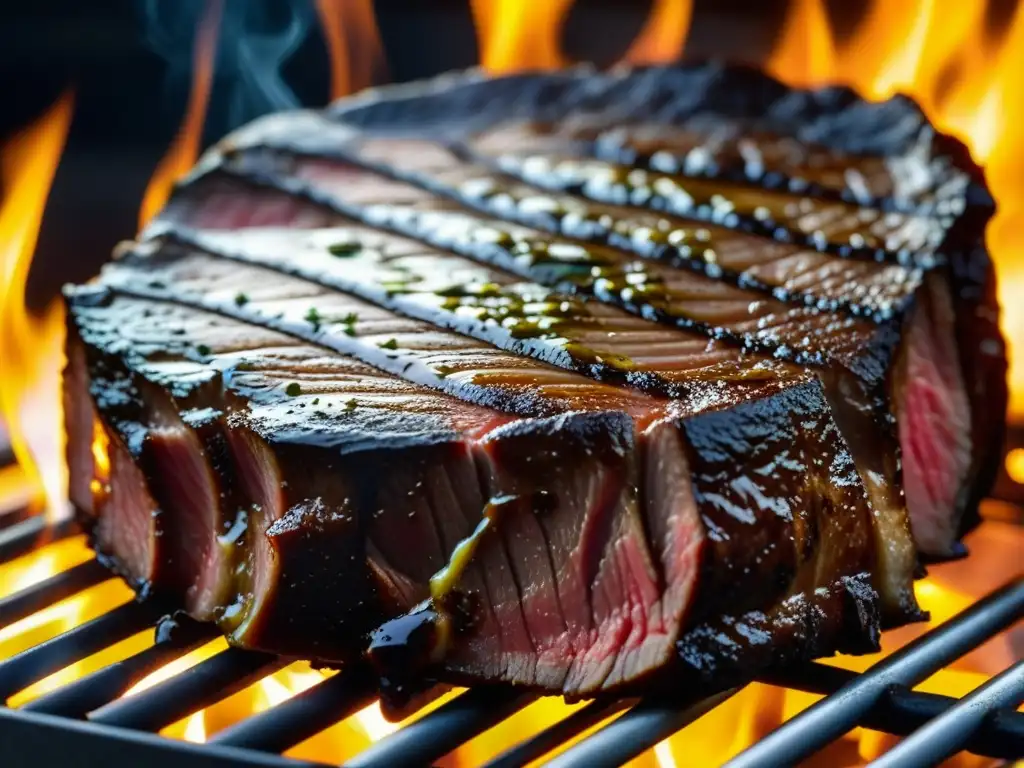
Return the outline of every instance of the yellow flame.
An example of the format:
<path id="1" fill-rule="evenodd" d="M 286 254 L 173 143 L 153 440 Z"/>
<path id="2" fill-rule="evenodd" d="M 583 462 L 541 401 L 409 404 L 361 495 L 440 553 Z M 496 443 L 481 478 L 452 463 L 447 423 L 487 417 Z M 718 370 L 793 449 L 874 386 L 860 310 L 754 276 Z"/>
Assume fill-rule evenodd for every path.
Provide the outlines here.
<path id="1" fill-rule="evenodd" d="M 157 166 L 144 193 L 139 213 L 139 229 L 143 228 L 161 209 L 169 197 L 175 181 L 189 171 L 197 159 L 201 144 L 203 127 L 211 88 L 220 22 L 223 8 L 223 0 L 208 0 L 205 12 L 197 28 L 193 56 L 193 80 L 183 121 L 167 152 Z"/>
<path id="2" fill-rule="evenodd" d="M 828 82 L 834 75 L 836 63 L 836 54 L 826 9 L 822 0 L 795 0 L 791 3 L 781 34 L 765 66 L 768 72 L 795 85 L 814 86 Z"/>
<path id="3" fill-rule="evenodd" d="M 0 414 L 6 422 L 16 459 L 51 517 L 60 518 L 68 514 L 66 472 L 63 455 L 64 432 L 58 374 L 63 363 L 64 314 L 62 301 L 54 300 L 39 317 L 30 314 L 25 304 L 25 289 L 47 199 L 64 145 L 73 113 L 74 95 L 69 90 L 35 123 L 12 139 L 0 152 L 0 177 L 5 194 L 0 211 Z"/>
<path id="4" fill-rule="evenodd" d="M 526 0 L 471 0 L 470 4 L 477 33 L 480 63 L 485 70 L 494 74 L 527 69 L 556 69 L 567 64 L 561 49 L 560 39 L 563 23 L 573 0 L 548 0 L 544 2 L 530 2 Z"/>
<path id="5" fill-rule="evenodd" d="M 315 0 L 329 56 L 331 73 L 331 99 L 337 99 L 372 85 L 373 69 L 381 63 L 383 51 L 371 0 Z"/>
<path id="6" fill-rule="evenodd" d="M 693 7 L 693 0 L 655 0 L 650 13 L 643 27 L 623 58 L 624 62 L 637 65 L 672 62 L 681 56 L 684 44 L 690 25 Z"/>

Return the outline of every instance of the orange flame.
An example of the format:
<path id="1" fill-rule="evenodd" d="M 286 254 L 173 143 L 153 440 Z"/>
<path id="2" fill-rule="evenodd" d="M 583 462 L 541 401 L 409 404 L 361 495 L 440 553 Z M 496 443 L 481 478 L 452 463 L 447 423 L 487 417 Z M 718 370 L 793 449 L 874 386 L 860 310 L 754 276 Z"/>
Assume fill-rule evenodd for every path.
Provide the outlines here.
<path id="1" fill-rule="evenodd" d="M 8 427 L 15 456 L 40 500 L 45 500 L 47 513 L 56 518 L 67 515 L 67 475 L 63 457 L 64 434 L 58 372 L 63 366 L 64 311 L 62 301 L 54 300 L 38 318 L 26 309 L 25 288 L 49 191 L 62 153 L 73 111 L 74 98 L 70 90 L 30 127 L 17 136 L 0 152 L 0 175 L 7 195 L 0 208 L 0 397 L 0 412 Z"/>
<path id="2" fill-rule="evenodd" d="M 558 69 L 567 63 L 561 51 L 560 36 L 567 12 L 572 4 L 572 0 L 554 0 L 532 3 L 527 0 L 471 0 L 470 4 L 477 33 L 481 66 L 487 71 L 494 74 L 530 69 Z"/>
<path id="3" fill-rule="evenodd" d="M 329 55 L 331 70 L 331 99 L 337 99 L 372 85 L 374 70 L 382 61 L 383 51 L 377 27 L 373 6 L 371 0 L 316 0 L 316 5 Z"/>
<path id="4" fill-rule="evenodd" d="M 161 209 L 170 195 L 175 181 L 191 169 L 198 156 L 207 106 L 211 89 L 218 35 L 224 0 L 207 0 L 207 6 L 196 33 L 193 64 L 193 80 L 183 121 L 167 152 L 157 166 L 144 193 L 139 213 L 139 229 L 143 228 Z"/>
<path id="5" fill-rule="evenodd" d="M 655 0 L 646 22 L 623 58 L 624 62 L 637 65 L 664 63 L 678 59 L 681 55 L 691 21 L 694 0 Z"/>
<path id="6" fill-rule="evenodd" d="M 946 3 L 928 0 L 897 3 L 876 0 L 849 38 L 836 44 L 822 0 L 795 0 L 767 67 L 773 74 L 795 85 L 813 86 L 833 82 L 849 84 L 870 98 L 882 99 L 900 91 L 915 98 L 940 130 L 954 134 L 968 145 L 976 161 L 984 165 L 987 179 L 1000 207 L 987 233 L 987 241 L 999 273 L 1004 330 L 1011 344 L 1024 337 L 1024 306 L 1016 298 L 1024 281 L 1024 228 L 1020 224 L 1024 211 L 1024 143 L 1019 136 L 1019 126 L 1024 118 L 1024 101 L 1019 95 L 1024 87 L 1024 6 L 1018 4 L 1011 22 L 1000 30 L 988 29 L 985 2 Z M 1011 414 L 1024 419 L 1024 354 L 1011 355 Z"/>
<path id="7" fill-rule="evenodd" d="M 939 126 L 966 139 L 978 160 L 986 162 L 988 179 L 1002 207 L 987 236 L 1001 273 L 1006 329 L 1024 335 L 1024 309 L 1007 300 L 1024 280 L 1024 238 L 1019 222 L 1024 204 L 1024 145 L 1013 132 L 1024 115 L 1024 101 L 1016 97 L 1024 83 L 1024 11 L 1019 11 L 1003 35 L 986 31 L 981 5 L 938 7 L 938 0 L 915 0 L 903 5 L 877 0 L 851 37 L 841 40 L 834 34 L 822 0 L 795 0 L 768 66 L 779 77 L 804 86 L 843 81 L 878 99 L 900 90 L 916 96 Z M 25 281 L 45 200 L 71 117 L 69 94 L 0 154 L 4 188 L 16 191 L 0 208 L 3 271 L 0 275 L 0 405 L 11 424 L 19 459 L 35 475 L 47 468 L 31 436 L 21 429 L 42 373 L 57 371 L 63 319 L 58 303 L 41 318 L 31 318 L 24 309 Z M 755 684 L 630 763 L 635 768 L 719 765 L 814 701 L 817 697 Z M 530 4 L 524 0 L 473 0 L 472 9 L 479 33 L 482 64 L 491 72 L 560 66 L 565 62 L 558 36 L 572 0 Z M 988 522 L 967 543 L 987 556 L 939 566 L 916 587 L 922 604 L 934 613 L 930 626 L 949 617 L 1018 570 L 1020 535 L 1012 526 Z M 212 0 L 197 35 L 195 79 L 183 128 L 154 178 L 140 216 L 144 222 L 163 204 L 174 178 L 187 170 L 196 156 L 209 89 L 222 0 Z M 230 724 L 282 702 L 324 679 L 324 674 L 295 663 L 237 693 L 162 730 L 164 735 L 200 743 Z M 42 642 L 130 598 L 127 586 L 114 579 L 0 630 L 0 660 Z M 369 34 L 378 47 L 370 2 L 317 0 L 332 61 L 332 92 L 336 97 L 364 85 L 355 46 Z M 573 712 L 578 707 L 549 697 L 536 702 L 439 761 L 444 768 L 479 764 Z M 287 752 L 288 756 L 321 762 L 343 762 L 425 711 L 399 724 L 387 723 L 375 703 Z M 692 0 L 656 0 L 649 18 L 624 58 L 633 64 L 676 59 L 689 27 Z M 0 594 L 21 589 L 92 556 L 81 536 L 48 546 L 0 567 Z M 926 681 L 922 689 L 960 696 L 1012 661 L 1013 650 L 1006 638 L 995 640 Z M 150 645 L 150 630 L 56 673 L 12 698 L 15 706 Z M 875 760 L 891 743 L 891 738 L 855 728 L 819 763 Z M 135 694 L 228 647 L 220 637 L 139 681 L 126 695 Z M 887 653 L 929 627 L 917 625 L 886 634 Z M 829 661 L 858 671 L 879 658 L 873 656 Z M 102 438 L 93 447 L 101 469 L 107 459 Z M 59 418 L 59 407 L 33 409 L 33 420 L 43 413 Z M 1018 412 L 1024 415 L 1024 389 L 1015 386 Z M 964 768 L 976 764 L 968 755 L 949 763 Z M 1024 478 L 1024 454 L 1015 454 L 1014 464 Z M 425 712 L 451 699 L 452 693 L 431 704 Z"/>

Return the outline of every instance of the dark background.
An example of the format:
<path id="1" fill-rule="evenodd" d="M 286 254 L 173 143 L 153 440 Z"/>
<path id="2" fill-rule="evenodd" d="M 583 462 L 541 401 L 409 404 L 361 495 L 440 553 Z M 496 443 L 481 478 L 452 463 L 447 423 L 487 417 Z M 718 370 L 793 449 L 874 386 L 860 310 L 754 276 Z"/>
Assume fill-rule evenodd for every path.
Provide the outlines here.
<path id="1" fill-rule="evenodd" d="M 29 303 L 36 307 L 51 298 L 62 283 L 91 277 L 117 241 L 135 233 L 139 204 L 146 182 L 179 127 L 188 95 L 195 28 L 204 6 L 201 0 L 10 0 L 0 10 L 0 140 L 34 119 L 71 85 L 77 93 L 72 127 L 48 203 L 29 287 Z M 319 106 L 329 95 L 329 62 L 313 0 L 226 0 L 203 145 L 263 112 L 295 105 Z M 478 53 L 468 0 L 375 1 L 374 5 L 388 68 L 376 80 L 400 82 L 476 65 Z M 687 58 L 727 57 L 756 63 L 764 60 L 783 21 L 787 0 L 697 0 L 685 49 Z M 576 0 L 568 15 L 561 39 L 567 58 L 607 65 L 620 59 L 651 9 L 651 0 Z M 829 13 L 840 35 L 857 21 L 867 3 L 829 2 Z M 281 41 L 290 23 L 297 25 L 296 44 L 282 60 Z M 279 72 L 283 87 L 276 95 L 267 85 Z M 243 62 L 239 52 L 244 44 L 258 53 Z M 994 14 L 1014 1 L 989 3 Z"/>

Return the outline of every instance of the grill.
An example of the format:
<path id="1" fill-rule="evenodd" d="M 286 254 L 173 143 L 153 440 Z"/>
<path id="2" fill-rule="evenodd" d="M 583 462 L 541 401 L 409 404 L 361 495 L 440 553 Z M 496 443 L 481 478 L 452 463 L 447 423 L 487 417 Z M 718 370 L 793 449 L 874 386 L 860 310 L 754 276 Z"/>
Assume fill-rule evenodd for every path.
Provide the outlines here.
<path id="1" fill-rule="evenodd" d="M 373 678 L 363 670 L 347 670 L 329 677 L 289 699 L 215 733 L 204 745 L 162 737 L 155 732 L 244 688 L 287 664 L 272 655 L 229 648 L 131 697 L 118 698 L 145 675 L 210 641 L 217 631 L 186 619 L 162 619 L 158 605 L 130 601 L 0 663 L 0 695 L 5 701 L 19 690 L 149 627 L 156 626 L 156 642 L 144 650 L 51 691 L 18 708 L 0 708 L 0 742 L 18 747 L 3 757 L 5 766 L 65 764 L 92 765 L 288 766 L 317 765 L 281 756 L 285 751 L 370 704 L 375 698 Z M 1024 578 L 1017 578 L 860 674 L 817 663 L 764 675 L 760 681 L 825 697 L 730 761 L 732 768 L 794 765 L 857 726 L 907 737 L 874 764 L 889 767 L 931 765 L 961 750 L 1010 761 L 1024 755 L 1024 714 L 1014 710 L 1024 699 L 1024 661 L 1019 661 L 961 699 L 914 691 L 913 687 L 1024 617 Z M 547 763 L 556 767 L 618 765 L 646 751 L 738 692 L 738 687 L 686 705 L 653 698 L 593 701 L 487 762 L 491 768 L 527 765 L 614 715 L 618 716 Z M 460 694 L 410 724 L 376 742 L 344 765 L 359 767 L 428 765 L 536 701 L 536 695 L 505 687 L 479 687 Z M 0 629 L 114 577 L 96 561 L 90 559 L 19 592 L 0 596 Z M 78 532 L 73 523 L 49 527 L 42 518 L 12 514 L 0 532 L 0 564 Z"/>

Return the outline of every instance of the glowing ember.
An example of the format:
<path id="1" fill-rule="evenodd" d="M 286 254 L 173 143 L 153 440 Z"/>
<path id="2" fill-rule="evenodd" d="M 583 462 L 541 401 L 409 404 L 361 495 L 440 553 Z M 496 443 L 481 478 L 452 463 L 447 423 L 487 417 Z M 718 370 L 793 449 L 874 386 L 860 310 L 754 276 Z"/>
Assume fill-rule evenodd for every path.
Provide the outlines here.
<path id="1" fill-rule="evenodd" d="M 169 149 L 158 165 L 145 191 L 139 213 L 139 225 L 140 229 L 164 206 L 171 192 L 174 182 L 190 170 L 198 157 L 206 111 L 211 88 L 223 0 L 208 0 L 206 10 L 197 30 L 194 49 L 193 80 L 183 122 Z"/>

